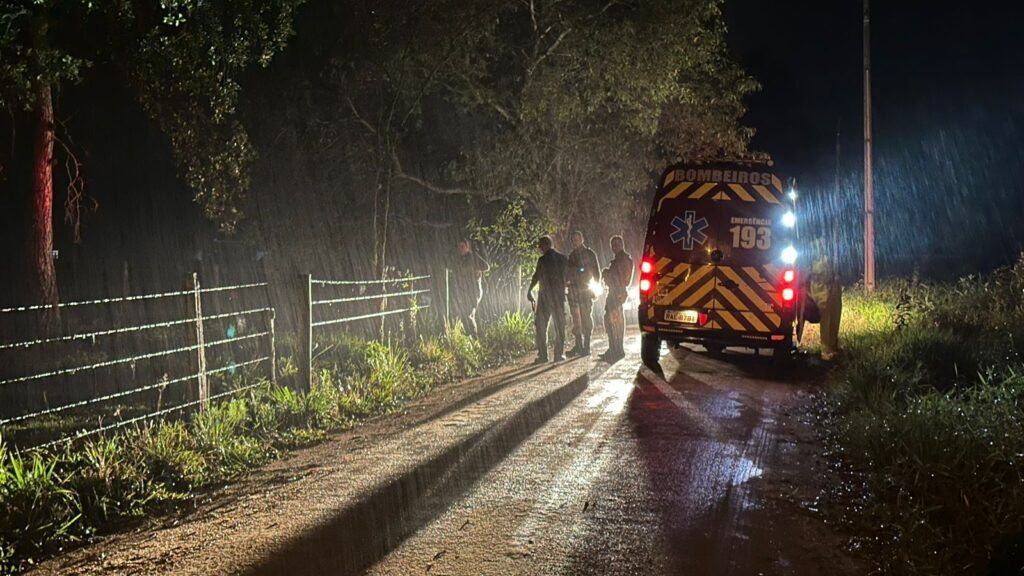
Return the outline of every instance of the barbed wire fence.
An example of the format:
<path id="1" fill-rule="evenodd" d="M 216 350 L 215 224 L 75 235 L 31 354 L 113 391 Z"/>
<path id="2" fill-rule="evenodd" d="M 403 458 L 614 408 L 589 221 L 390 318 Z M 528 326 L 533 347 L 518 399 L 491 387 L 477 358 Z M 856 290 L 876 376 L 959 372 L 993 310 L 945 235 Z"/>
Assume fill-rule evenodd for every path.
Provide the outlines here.
<path id="1" fill-rule="evenodd" d="M 379 321 L 375 332 L 382 334 L 384 320 L 404 313 L 414 332 L 416 314 L 431 307 L 430 299 L 432 276 L 428 275 L 397 277 L 392 279 L 357 280 L 323 279 L 307 274 L 304 278 L 306 301 L 299 357 L 300 382 L 309 390 L 313 375 L 314 360 L 318 352 L 318 336 L 327 329 L 356 322 Z M 448 285 L 443 288 L 444 300 L 448 300 Z"/>
<path id="2" fill-rule="evenodd" d="M 0 426 L 5 440 L 21 449 L 47 448 L 174 414 L 207 407 L 211 401 L 237 395 L 258 385 L 262 378 L 275 382 L 275 310 L 266 303 L 266 282 L 210 287 L 202 287 L 196 274 L 191 275 L 187 290 L 58 303 L 63 314 L 78 312 L 78 324 L 100 326 L 96 329 L 74 330 L 75 320 L 66 321 L 66 334 L 0 343 Z M 47 305 L 0 308 L 0 324 L 10 316 L 41 313 Z M 157 320 L 131 322 L 125 318 L 148 318 L 165 316 Z M 241 384 L 241 374 L 254 377 L 250 384 Z M 144 309 L 124 310 L 142 305 Z"/>

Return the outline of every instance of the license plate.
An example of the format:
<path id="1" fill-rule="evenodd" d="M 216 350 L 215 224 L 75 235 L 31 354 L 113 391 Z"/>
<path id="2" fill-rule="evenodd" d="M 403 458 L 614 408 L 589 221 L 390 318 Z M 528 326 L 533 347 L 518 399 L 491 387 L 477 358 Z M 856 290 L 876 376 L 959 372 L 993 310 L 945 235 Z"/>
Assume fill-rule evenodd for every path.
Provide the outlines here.
<path id="1" fill-rule="evenodd" d="M 694 310 L 667 310 L 665 313 L 665 321 L 693 324 L 698 324 L 698 312 Z"/>

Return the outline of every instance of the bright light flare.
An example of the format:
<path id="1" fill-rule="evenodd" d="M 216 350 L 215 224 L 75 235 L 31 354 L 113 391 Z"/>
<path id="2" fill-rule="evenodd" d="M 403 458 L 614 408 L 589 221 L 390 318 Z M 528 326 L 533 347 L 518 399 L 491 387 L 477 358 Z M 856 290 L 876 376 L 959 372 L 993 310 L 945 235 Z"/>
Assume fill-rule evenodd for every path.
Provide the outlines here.
<path id="1" fill-rule="evenodd" d="M 795 227 L 797 219 L 795 213 L 792 211 L 787 211 L 782 217 L 781 221 L 784 226 L 788 228 L 792 228 Z"/>
<path id="2" fill-rule="evenodd" d="M 645 259 L 641 261 L 640 269 L 643 274 L 650 274 L 653 270 L 653 263 L 649 260 Z"/>
<path id="3" fill-rule="evenodd" d="M 785 288 L 782 292 L 782 297 L 784 302 L 790 302 L 794 300 L 795 296 L 795 292 L 793 288 Z"/>
<path id="4" fill-rule="evenodd" d="M 783 278 L 784 282 L 788 283 L 792 283 L 795 278 L 795 271 L 791 269 L 786 269 L 783 274 Z"/>
<path id="5" fill-rule="evenodd" d="M 602 284 L 597 280 L 592 278 L 588 284 L 588 288 L 592 294 L 596 297 L 600 297 L 604 292 L 604 288 Z"/>
<path id="6" fill-rule="evenodd" d="M 639 286 L 640 292 L 645 294 L 650 291 L 652 285 L 650 280 L 646 278 L 640 279 Z"/>
<path id="7" fill-rule="evenodd" d="M 781 256 L 782 261 L 786 264 L 793 264 L 797 261 L 798 253 L 794 246 L 790 245 L 782 251 Z"/>
<path id="8" fill-rule="evenodd" d="M 788 195 L 789 199 L 794 201 L 798 199 L 798 195 L 795 189 L 790 189 L 788 193 Z"/>

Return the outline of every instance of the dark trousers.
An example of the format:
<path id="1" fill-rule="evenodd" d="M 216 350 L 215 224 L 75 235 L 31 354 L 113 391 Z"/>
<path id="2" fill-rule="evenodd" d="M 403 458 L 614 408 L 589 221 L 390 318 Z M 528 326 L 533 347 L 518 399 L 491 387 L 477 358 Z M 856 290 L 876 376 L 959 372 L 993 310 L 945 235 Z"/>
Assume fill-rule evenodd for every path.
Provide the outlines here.
<path id="1" fill-rule="evenodd" d="M 586 295 L 581 295 L 570 299 L 569 304 L 573 327 L 572 328 L 576 347 L 583 350 L 589 350 L 590 346 L 594 323 L 593 320 L 593 301 Z"/>
<path id="2" fill-rule="evenodd" d="M 547 330 L 550 318 L 553 322 L 555 333 L 553 352 L 554 356 L 558 357 L 564 355 L 565 313 L 565 300 L 559 300 L 539 298 L 537 304 L 537 308 L 535 316 L 535 335 L 539 358 L 547 358 Z"/>

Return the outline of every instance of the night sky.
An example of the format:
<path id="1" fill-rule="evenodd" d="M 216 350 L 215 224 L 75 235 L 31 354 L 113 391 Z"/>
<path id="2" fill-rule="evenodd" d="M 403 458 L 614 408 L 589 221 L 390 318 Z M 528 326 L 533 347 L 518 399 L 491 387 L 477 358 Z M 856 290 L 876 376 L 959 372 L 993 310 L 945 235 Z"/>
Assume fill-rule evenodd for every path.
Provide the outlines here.
<path id="1" fill-rule="evenodd" d="M 1019 2 L 877 1 L 872 8 L 872 36 L 876 209 L 880 273 L 919 271 L 932 276 L 947 276 L 989 269 L 1013 261 L 1024 239 L 1024 64 L 1020 26 L 1024 8 Z M 800 1 L 727 0 L 726 11 L 730 40 L 737 58 L 762 84 L 761 92 L 750 97 L 747 124 L 757 129 L 753 147 L 771 154 L 784 174 L 796 177 L 801 190 L 802 216 L 818 233 L 837 223 L 841 226 L 846 269 L 855 276 L 860 267 L 862 234 L 862 4 L 860 0 Z M 835 190 L 836 124 L 841 127 L 840 186 Z"/>

